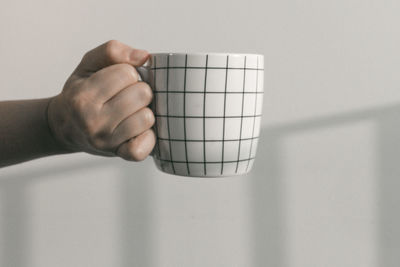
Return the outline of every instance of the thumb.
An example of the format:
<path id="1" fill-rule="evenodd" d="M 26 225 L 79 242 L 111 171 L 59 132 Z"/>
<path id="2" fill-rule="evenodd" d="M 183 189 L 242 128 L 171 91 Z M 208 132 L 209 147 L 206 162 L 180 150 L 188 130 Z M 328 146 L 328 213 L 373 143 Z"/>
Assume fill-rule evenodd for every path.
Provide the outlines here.
<path id="1" fill-rule="evenodd" d="M 130 64 L 134 66 L 140 66 L 144 64 L 150 55 L 147 51 L 133 48 L 116 40 L 111 40 L 87 52 L 83 57 L 81 61 L 73 73 L 79 76 L 87 76 L 99 70 L 108 66 L 116 64 L 125 63 Z"/>

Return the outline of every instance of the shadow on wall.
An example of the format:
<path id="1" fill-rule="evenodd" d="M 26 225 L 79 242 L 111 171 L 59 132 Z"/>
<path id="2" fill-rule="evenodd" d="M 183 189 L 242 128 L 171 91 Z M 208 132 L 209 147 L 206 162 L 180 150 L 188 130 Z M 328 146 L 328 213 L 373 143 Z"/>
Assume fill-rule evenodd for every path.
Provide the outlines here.
<path id="1" fill-rule="evenodd" d="M 378 252 L 379 266 L 391 267 L 400 266 L 400 254 L 398 250 L 400 246 L 400 216 L 398 208 L 400 201 L 400 195 L 398 191 L 400 187 L 400 114 L 400 105 L 348 113 L 273 127 L 264 128 L 261 134 L 256 163 L 250 179 L 253 199 L 253 256 L 254 260 L 253 266 L 282 267 L 288 265 L 285 261 L 285 248 L 283 230 L 284 219 L 282 187 L 281 140 L 288 134 L 309 130 L 356 122 L 360 120 L 370 119 L 376 121 L 378 130 L 377 147 L 379 189 L 377 187 L 379 218 L 378 233 L 379 237 Z M 92 168 L 104 165 L 104 161 L 89 163 L 85 162 L 72 166 L 67 166 L 62 170 L 58 167 L 45 169 L 0 179 L 0 217 L 2 227 L 0 231 L 1 243 L 1 253 L 0 266 L 30 266 L 29 258 L 30 252 L 29 244 L 30 202 L 29 195 L 27 191 L 32 184 L 40 180 L 49 179 L 52 173 L 67 173 L 73 170 Z M 152 186 L 150 177 L 154 174 L 142 171 L 134 173 L 137 179 L 132 179 L 131 168 L 123 166 L 121 170 L 121 223 L 120 227 L 121 259 L 122 267 L 133 266 L 153 266 L 151 254 L 154 247 L 152 243 L 152 208 L 147 196 Z"/>
<path id="2" fill-rule="evenodd" d="M 156 223 L 153 214 L 154 210 L 152 198 L 153 178 L 156 174 L 157 170 L 144 166 L 132 168 L 131 164 L 124 164 L 127 166 L 121 169 L 121 189 L 120 208 L 121 216 L 120 221 L 121 223 L 119 232 L 121 233 L 120 242 L 121 267 L 142 266 L 155 266 L 154 252 L 155 246 L 153 240 L 154 224 Z"/>
<path id="3" fill-rule="evenodd" d="M 393 105 L 380 108 L 376 108 L 297 122 L 280 126 L 263 128 L 261 134 L 254 170 L 251 175 L 253 202 L 253 216 L 254 266 L 282 267 L 288 265 L 285 261 L 284 227 L 283 204 L 284 196 L 282 191 L 281 144 L 286 135 L 300 132 L 352 123 L 367 119 L 375 122 L 377 126 L 377 138 L 376 142 L 378 163 L 376 162 L 378 172 L 376 177 L 378 181 L 377 196 L 378 202 L 378 239 L 377 250 L 378 266 L 393 267 L 400 266 L 400 212 L 399 208 L 400 200 L 400 105 Z"/>
<path id="4" fill-rule="evenodd" d="M 54 166 L 43 169 L 30 171 L 25 173 L 9 176 L 5 178 L 0 178 L 0 220 L 2 228 L 0 230 L 0 256 L 0 266 L 16 266 L 21 267 L 30 266 L 32 262 L 29 262 L 30 250 L 29 244 L 31 235 L 30 226 L 32 211 L 29 209 L 31 200 L 29 196 L 29 188 L 34 184 L 40 181 L 51 179 L 53 174 L 60 173 L 68 174 L 72 171 L 78 171 L 83 169 L 99 167 L 99 162 L 82 162 L 74 165 Z"/>
<path id="5" fill-rule="evenodd" d="M 279 131 L 267 128 L 261 130 L 257 151 L 257 155 L 255 164 L 249 178 L 251 185 L 252 204 L 253 212 L 252 218 L 253 226 L 252 233 L 253 231 L 253 267 L 279 267 L 287 266 L 284 261 L 285 257 L 284 253 L 283 234 L 283 200 L 284 198 L 281 184 L 281 170 L 280 161 L 281 159 L 279 145 Z"/>
<path id="6" fill-rule="evenodd" d="M 56 166 L 0 178 L 0 231 L 0 267 L 6 266 L 27 267 L 33 265 L 30 261 L 32 245 L 30 238 L 32 232 L 31 228 L 32 210 L 29 205 L 31 201 L 29 191 L 30 187 L 36 183 L 53 179 L 55 174 L 73 175 L 80 171 L 107 165 L 107 161 L 101 159 L 88 162 L 84 161 L 77 164 L 69 164 L 62 167 Z M 134 175 L 128 163 L 122 163 L 121 172 L 114 177 L 120 182 L 120 188 L 121 198 L 117 200 L 120 204 L 120 218 L 115 218 L 120 224 L 118 228 L 120 235 L 117 239 L 120 245 L 118 251 L 122 267 L 135 266 L 152 266 L 152 246 L 151 242 L 152 232 L 152 220 L 150 216 L 152 209 L 149 194 L 153 173 L 145 172 L 146 168 L 135 168 Z"/>

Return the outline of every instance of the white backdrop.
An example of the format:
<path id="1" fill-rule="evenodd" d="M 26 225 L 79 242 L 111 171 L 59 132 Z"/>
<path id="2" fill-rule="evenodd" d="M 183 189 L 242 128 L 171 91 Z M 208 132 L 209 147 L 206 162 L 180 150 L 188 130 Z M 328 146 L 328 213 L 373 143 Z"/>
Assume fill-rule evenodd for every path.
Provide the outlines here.
<path id="1" fill-rule="evenodd" d="M 46 97 L 57 94 L 85 51 L 109 39 L 118 39 L 133 46 L 155 51 L 191 51 L 261 53 L 265 55 L 265 89 L 263 127 L 254 171 L 249 176 L 218 179 L 192 179 L 165 175 L 156 170 L 150 159 L 139 164 L 81 154 L 59 156 L 37 160 L 0 170 L 0 267 L 93 266 L 272 266 L 381 267 L 400 266 L 400 195 L 398 191 L 400 184 L 400 51 L 400 2 L 393 0 L 370 0 L 196 1 L 102 1 L 54 0 L 20 1 L 2 0 L 0 14 L 0 100 Z"/>

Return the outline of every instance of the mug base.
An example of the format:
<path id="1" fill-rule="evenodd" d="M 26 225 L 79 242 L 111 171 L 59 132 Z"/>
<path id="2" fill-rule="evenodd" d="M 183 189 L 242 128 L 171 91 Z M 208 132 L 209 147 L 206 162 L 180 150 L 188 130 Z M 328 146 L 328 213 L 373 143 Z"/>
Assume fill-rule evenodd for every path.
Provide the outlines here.
<path id="1" fill-rule="evenodd" d="M 223 178 L 237 176 L 245 176 L 252 170 L 254 159 L 249 160 L 249 162 L 246 161 L 237 163 L 228 162 L 228 163 L 221 164 L 207 163 L 204 167 L 204 164 L 194 164 L 192 163 L 188 164 L 179 162 L 161 161 L 157 158 L 153 157 L 154 162 L 158 170 L 164 173 L 183 177 L 200 178 Z"/>

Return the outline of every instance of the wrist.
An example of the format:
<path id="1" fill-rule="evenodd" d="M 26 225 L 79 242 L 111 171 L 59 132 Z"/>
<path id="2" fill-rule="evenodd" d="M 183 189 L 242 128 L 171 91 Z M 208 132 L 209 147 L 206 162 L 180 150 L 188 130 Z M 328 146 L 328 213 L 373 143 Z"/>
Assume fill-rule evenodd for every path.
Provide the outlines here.
<path id="1" fill-rule="evenodd" d="M 55 97 L 48 98 L 47 100 L 44 117 L 45 115 L 45 121 L 48 131 L 50 139 L 49 142 L 56 152 L 61 153 L 69 153 L 76 152 L 68 148 L 67 144 L 64 143 L 60 137 L 56 127 L 57 123 L 57 119 L 54 115 L 55 110 L 53 106 L 55 104 L 57 96 L 53 96 Z"/>

